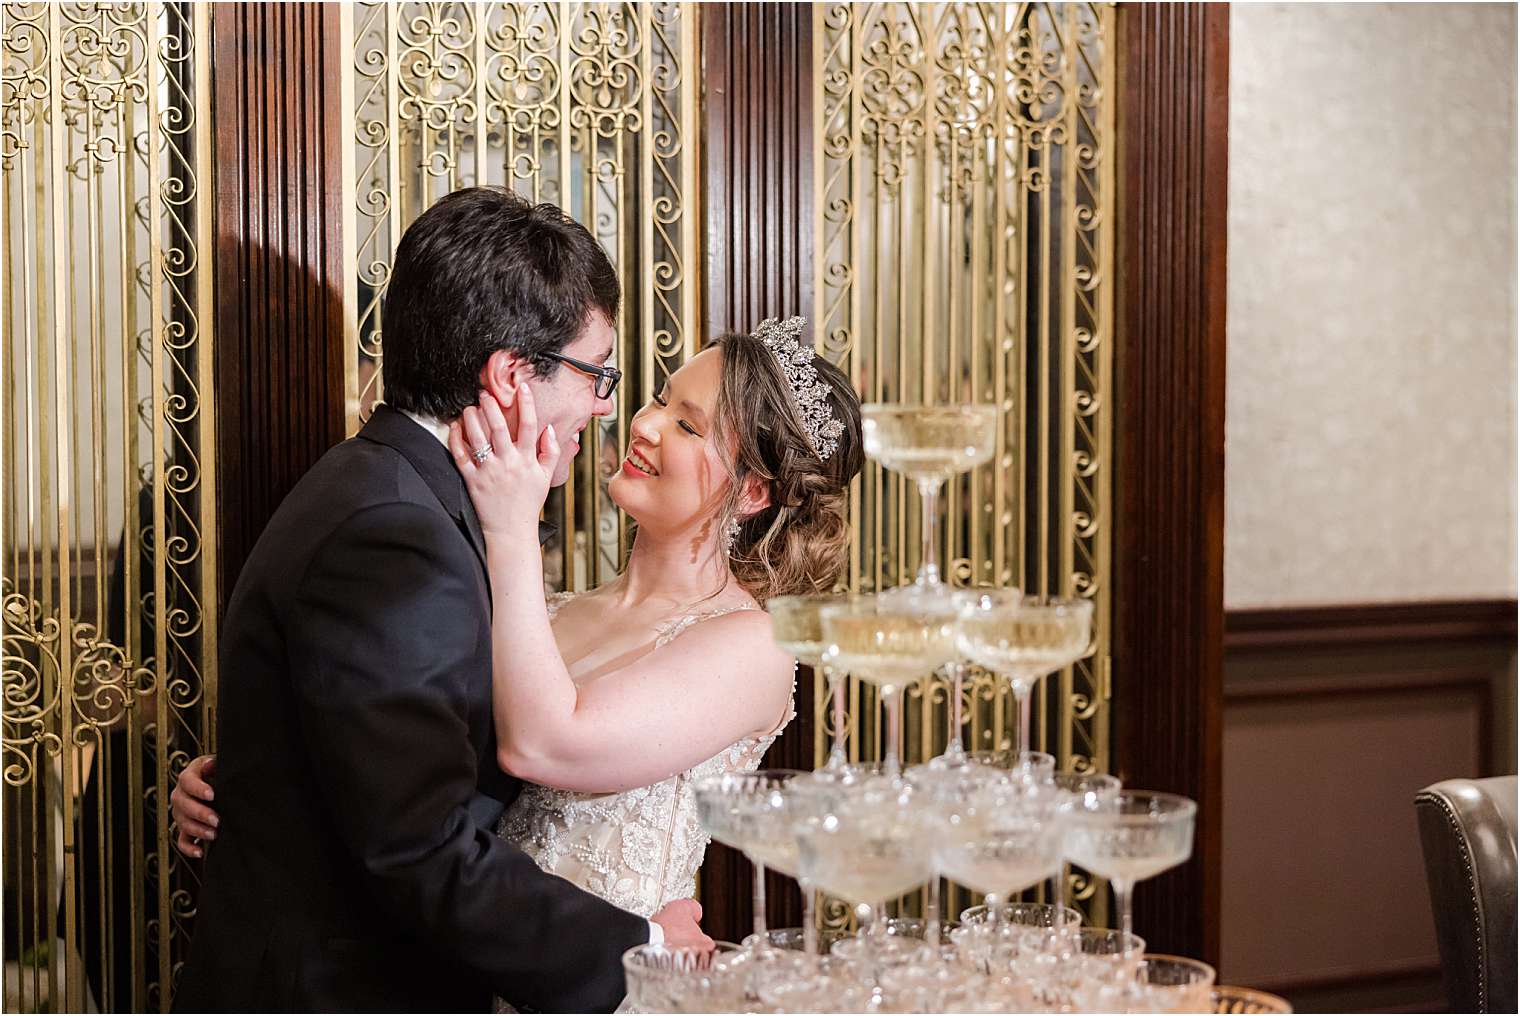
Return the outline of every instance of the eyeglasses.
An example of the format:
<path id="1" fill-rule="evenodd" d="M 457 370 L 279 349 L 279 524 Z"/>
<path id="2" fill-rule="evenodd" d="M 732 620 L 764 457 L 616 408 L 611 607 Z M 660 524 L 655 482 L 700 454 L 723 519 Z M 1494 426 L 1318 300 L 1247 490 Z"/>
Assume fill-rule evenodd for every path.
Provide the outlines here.
<path id="1" fill-rule="evenodd" d="M 622 372 L 616 368 L 586 362 L 557 353 L 547 353 L 549 358 L 565 363 L 589 375 L 596 377 L 595 397 L 599 399 L 609 399 L 622 379 Z"/>

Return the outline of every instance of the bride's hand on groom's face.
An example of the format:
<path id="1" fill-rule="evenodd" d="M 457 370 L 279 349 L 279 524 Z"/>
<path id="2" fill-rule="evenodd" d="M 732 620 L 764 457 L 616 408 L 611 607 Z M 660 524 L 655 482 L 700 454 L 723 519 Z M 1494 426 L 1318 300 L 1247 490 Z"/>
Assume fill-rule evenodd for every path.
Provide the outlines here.
<path id="1" fill-rule="evenodd" d="M 537 541 L 537 522 L 562 451 L 552 424 L 540 433 L 532 390 L 524 383 L 513 390 L 505 407 L 492 394 L 482 391 L 479 405 L 467 408 L 449 428 L 449 449 L 463 477 L 485 534 L 526 535 Z"/>

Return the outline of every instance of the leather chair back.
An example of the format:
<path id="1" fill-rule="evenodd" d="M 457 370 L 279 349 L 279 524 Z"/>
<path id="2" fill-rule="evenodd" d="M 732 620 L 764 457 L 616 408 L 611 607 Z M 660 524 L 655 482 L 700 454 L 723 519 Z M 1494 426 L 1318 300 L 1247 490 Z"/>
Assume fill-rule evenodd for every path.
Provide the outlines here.
<path id="1" fill-rule="evenodd" d="M 1415 802 L 1445 986 L 1452 1012 L 1515 1012 L 1517 927 L 1516 776 L 1477 780 L 1457 779 L 1440 782 L 1417 793 Z"/>

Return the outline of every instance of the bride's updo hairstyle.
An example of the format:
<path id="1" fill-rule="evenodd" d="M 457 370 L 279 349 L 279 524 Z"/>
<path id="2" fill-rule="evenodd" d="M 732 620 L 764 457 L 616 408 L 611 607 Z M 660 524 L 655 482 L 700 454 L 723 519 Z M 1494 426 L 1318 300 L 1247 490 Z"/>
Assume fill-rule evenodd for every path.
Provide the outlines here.
<path id="1" fill-rule="evenodd" d="M 843 428 L 831 454 L 823 460 L 814 448 L 785 371 L 772 349 L 755 336 L 730 333 L 716 339 L 722 357 L 715 430 L 720 447 L 738 448 L 731 470 L 732 485 L 719 518 L 726 526 L 737 518 L 738 530 L 728 555 L 735 578 L 761 603 L 774 596 L 830 591 L 848 561 L 848 486 L 863 464 L 860 403 L 845 374 L 822 356 L 811 360 L 819 381 L 828 386 L 827 406 Z M 739 516 L 739 494 L 754 477 L 762 481 L 769 491 L 771 505 L 746 517 Z"/>

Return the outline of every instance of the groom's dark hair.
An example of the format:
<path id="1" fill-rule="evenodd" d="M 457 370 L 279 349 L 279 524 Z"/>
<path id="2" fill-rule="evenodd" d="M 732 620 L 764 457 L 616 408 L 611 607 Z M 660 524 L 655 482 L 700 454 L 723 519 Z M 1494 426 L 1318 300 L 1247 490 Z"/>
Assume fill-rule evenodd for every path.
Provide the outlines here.
<path id="1" fill-rule="evenodd" d="M 452 192 L 419 216 L 404 233 L 397 248 L 383 308 L 382 363 L 385 402 L 397 409 L 450 420 L 478 400 L 480 370 L 494 351 L 509 348 L 527 361 L 538 376 L 549 377 L 561 365 L 551 358 L 579 335 L 590 315 L 598 311 L 614 322 L 620 299 L 619 281 L 607 254 L 586 229 L 553 204 L 531 204 L 503 187 L 478 187 Z"/>

